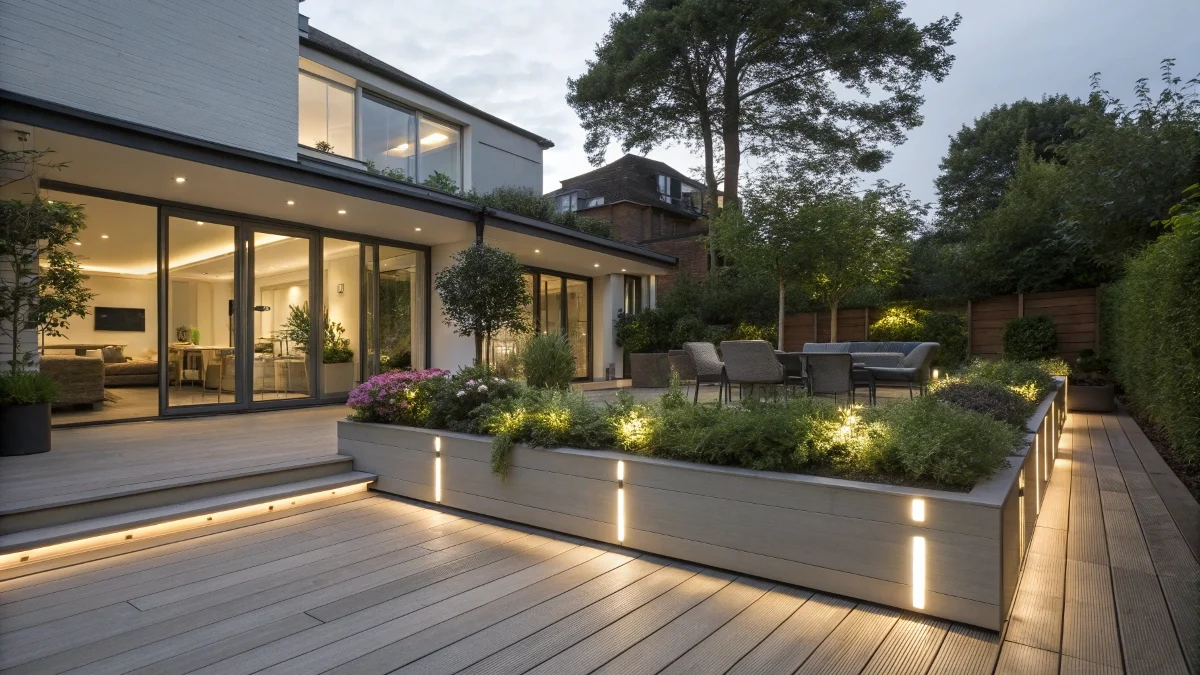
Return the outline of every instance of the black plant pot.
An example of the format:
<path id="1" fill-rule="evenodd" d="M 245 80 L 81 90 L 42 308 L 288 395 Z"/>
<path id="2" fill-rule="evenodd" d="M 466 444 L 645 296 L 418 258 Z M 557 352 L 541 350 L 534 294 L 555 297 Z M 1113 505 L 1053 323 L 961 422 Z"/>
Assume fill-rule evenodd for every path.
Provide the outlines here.
<path id="1" fill-rule="evenodd" d="M 1073 412 L 1110 412 L 1116 409 L 1115 396 L 1115 386 L 1111 383 L 1100 385 L 1090 385 L 1070 384 L 1067 391 L 1068 405 L 1069 410 Z"/>
<path id="2" fill-rule="evenodd" d="M 51 407 L 49 403 L 40 404 L 10 405 L 0 406 L 0 456 L 13 456 L 35 454 L 49 452 L 51 445 Z"/>

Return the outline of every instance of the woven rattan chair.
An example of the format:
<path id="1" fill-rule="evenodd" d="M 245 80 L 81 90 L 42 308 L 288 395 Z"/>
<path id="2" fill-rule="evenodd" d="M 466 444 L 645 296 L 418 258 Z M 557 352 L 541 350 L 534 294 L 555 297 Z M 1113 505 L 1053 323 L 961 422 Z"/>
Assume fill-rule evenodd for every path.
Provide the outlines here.
<path id="1" fill-rule="evenodd" d="M 726 398 L 731 401 L 731 384 L 746 385 L 786 385 L 785 370 L 770 343 L 760 340 L 722 341 L 721 350 L 725 364 Z"/>
<path id="2" fill-rule="evenodd" d="M 855 384 L 853 376 L 853 359 L 849 353 L 806 353 L 808 383 L 809 393 L 813 395 L 832 395 L 836 403 L 837 395 L 846 394 L 852 403 L 855 397 Z"/>
<path id="3" fill-rule="evenodd" d="M 713 344 L 708 342 L 688 342 L 683 344 L 683 349 L 691 358 L 695 371 L 696 389 L 694 395 L 694 403 L 698 401 L 699 385 L 703 383 L 715 383 L 719 385 L 718 396 L 720 402 L 725 385 L 724 372 L 724 365 Z"/>

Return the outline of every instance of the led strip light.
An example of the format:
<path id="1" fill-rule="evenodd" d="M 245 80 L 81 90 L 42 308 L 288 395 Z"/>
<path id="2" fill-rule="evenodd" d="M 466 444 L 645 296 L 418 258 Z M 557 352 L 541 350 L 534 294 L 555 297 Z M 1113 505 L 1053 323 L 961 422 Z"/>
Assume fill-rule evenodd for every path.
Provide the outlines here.
<path id="1" fill-rule="evenodd" d="M 0 570 L 28 563 L 37 562 L 148 538 L 263 514 L 281 511 L 337 496 L 365 491 L 370 481 L 334 489 L 287 497 L 250 505 L 136 527 L 118 531 L 0 555 Z"/>
<path id="2" fill-rule="evenodd" d="M 618 542 L 623 543 L 625 536 L 625 519 L 624 496 L 624 488 L 623 484 L 624 478 L 624 461 L 617 461 L 617 522 L 616 526 L 617 530 L 616 535 Z"/>
<path id="3" fill-rule="evenodd" d="M 434 492 L 435 502 L 440 504 L 442 501 L 442 467 L 441 440 L 441 436 L 435 436 L 434 486 Z"/>
<path id="4" fill-rule="evenodd" d="M 926 561 L 926 540 L 924 536 L 913 536 L 912 541 L 912 606 L 917 609 L 923 609 L 925 605 Z M 924 499 L 914 498 L 911 503 L 911 517 L 914 522 L 925 522 L 926 514 Z"/>

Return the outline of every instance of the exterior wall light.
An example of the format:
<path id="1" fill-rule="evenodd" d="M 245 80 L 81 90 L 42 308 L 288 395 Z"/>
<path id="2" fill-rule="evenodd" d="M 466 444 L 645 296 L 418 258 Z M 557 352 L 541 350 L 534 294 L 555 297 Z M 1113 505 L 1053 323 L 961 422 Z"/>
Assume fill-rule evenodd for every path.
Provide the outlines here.
<path id="1" fill-rule="evenodd" d="M 912 519 L 917 522 L 925 522 L 925 500 L 917 498 L 912 500 L 911 511 Z"/>
<path id="2" fill-rule="evenodd" d="M 926 548 L 925 536 L 914 536 L 912 543 L 912 590 L 913 594 L 912 601 L 913 608 L 923 609 L 925 605 Z"/>

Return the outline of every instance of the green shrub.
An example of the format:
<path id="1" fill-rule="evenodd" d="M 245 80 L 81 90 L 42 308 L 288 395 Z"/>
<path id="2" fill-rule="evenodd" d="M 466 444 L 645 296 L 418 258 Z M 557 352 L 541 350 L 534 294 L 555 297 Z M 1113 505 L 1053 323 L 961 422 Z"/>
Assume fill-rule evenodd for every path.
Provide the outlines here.
<path id="1" fill-rule="evenodd" d="M 1004 466 L 1006 459 L 1023 442 L 1024 434 L 1017 429 L 981 413 L 963 409 L 932 396 L 889 405 L 872 412 L 870 418 L 879 420 L 882 424 L 873 424 L 866 442 L 867 448 L 863 455 L 876 463 L 872 468 L 877 473 L 893 473 L 911 481 L 928 481 L 945 486 L 967 488 L 992 475 Z"/>
<path id="2" fill-rule="evenodd" d="M 967 337 L 965 320 L 962 315 L 948 312 L 936 312 L 902 305 L 886 308 L 881 317 L 870 326 L 869 335 L 872 341 L 923 342 L 937 342 L 941 347 L 933 365 L 945 368 L 955 368 L 966 360 Z"/>
<path id="3" fill-rule="evenodd" d="M 1057 332 L 1052 320 L 1044 316 L 1033 316 L 1014 319 L 1006 323 L 1003 333 L 1003 350 L 1005 359 L 1022 360 L 1035 360 L 1054 357 L 1057 353 Z"/>
<path id="4" fill-rule="evenodd" d="M 1070 365 L 1063 359 L 1057 356 L 1055 357 L 1041 359 L 1039 362 L 1044 370 L 1052 376 L 1069 376 L 1071 369 Z"/>
<path id="5" fill-rule="evenodd" d="M 558 331 L 533 335 L 524 342 L 521 351 L 522 367 L 528 384 L 533 387 L 563 389 L 567 388 L 575 377 L 576 367 L 576 358 L 569 340 L 565 334 Z"/>
<path id="6" fill-rule="evenodd" d="M 48 376 L 36 371 L 19 371 L 0 375 L 0 405 L 23 405 L 52 403 L 58 399 L 59 387 L 57 383 Z"/>
<path id="7" fill-rule="evenodd" d="M 473 413 L 480 421 L 481 428 L 494 436 L 491 463 L 492 471 L 502 476 L 507 475 L 512 450 L 516 443 L 526 443 L 535 447 L 615 448 L 614 430 L 605 408 L 591 404 L 581 392 L 568 389 L 548 389 L 526 388 L 514 397 L 482 405 Z"/>
<path id="8" fill-rule="evenodd" d="M 1169 442 L 1193 462 L 1200 462 L 1200 186 L 1193 186 L 1190 192 L 1194 200 L 1178 207 L 1167 224 L 1171 231 L 1146 248 L 1126 265 L 1126 277 L 1103 292 L 1102 318 L 1107 316 L 1104 353 L 1111 361 L 1113 375 L 1124 390 L 1130 406 L 1164 431 Z"/>
<path id="9" fill-rule="evenodd" d="M 958 379 L 946 379 L 934 384 L 931 393 L 934 397 L 964 409 L 986 414 L 993 418 L 1016 426 L 1023 429 L 1028 418 L 1033 412 L 1034 404 L 1002 384 L 985 380 L 970 381 Z"/>
<path id="10" fill-rule="evenodd" d="M 1022 361 L 1006 359 L 992 361 L 977 359 L 968 364 L 959 375 L 961 379 L 969 381 L 983 380 L 1000 384 L 1017 393 L 1032 403 L 1040 402 L 1055 386 L 1055 380 L 1040 361 Z"/>
<path id="11" fill-rule="evenodd" d="M 479 205 L 551 223 L 597 236 L 612 239 L 611 223 L 582 215 L 572 211 L 558 212 L 553 199 L 527 187 L 501 186 L 484 195 L 473 191 L 459 195 L 468 200 Z"/>
<path id="12" fill-rule="evenodd" d="M 432 428 L 443 428 L 466 433 L 483 433 L 484 429 L 476 412 L 483 404 L 493 404 L 519 396 L 524 388 L 517 382 L 498 375 L 484 366 L 470 366 L 462 369 L 455 375 L 433 379 L 420 383 L 422 393 L 430 398 L 430 411 L 425 424 Z"/>

